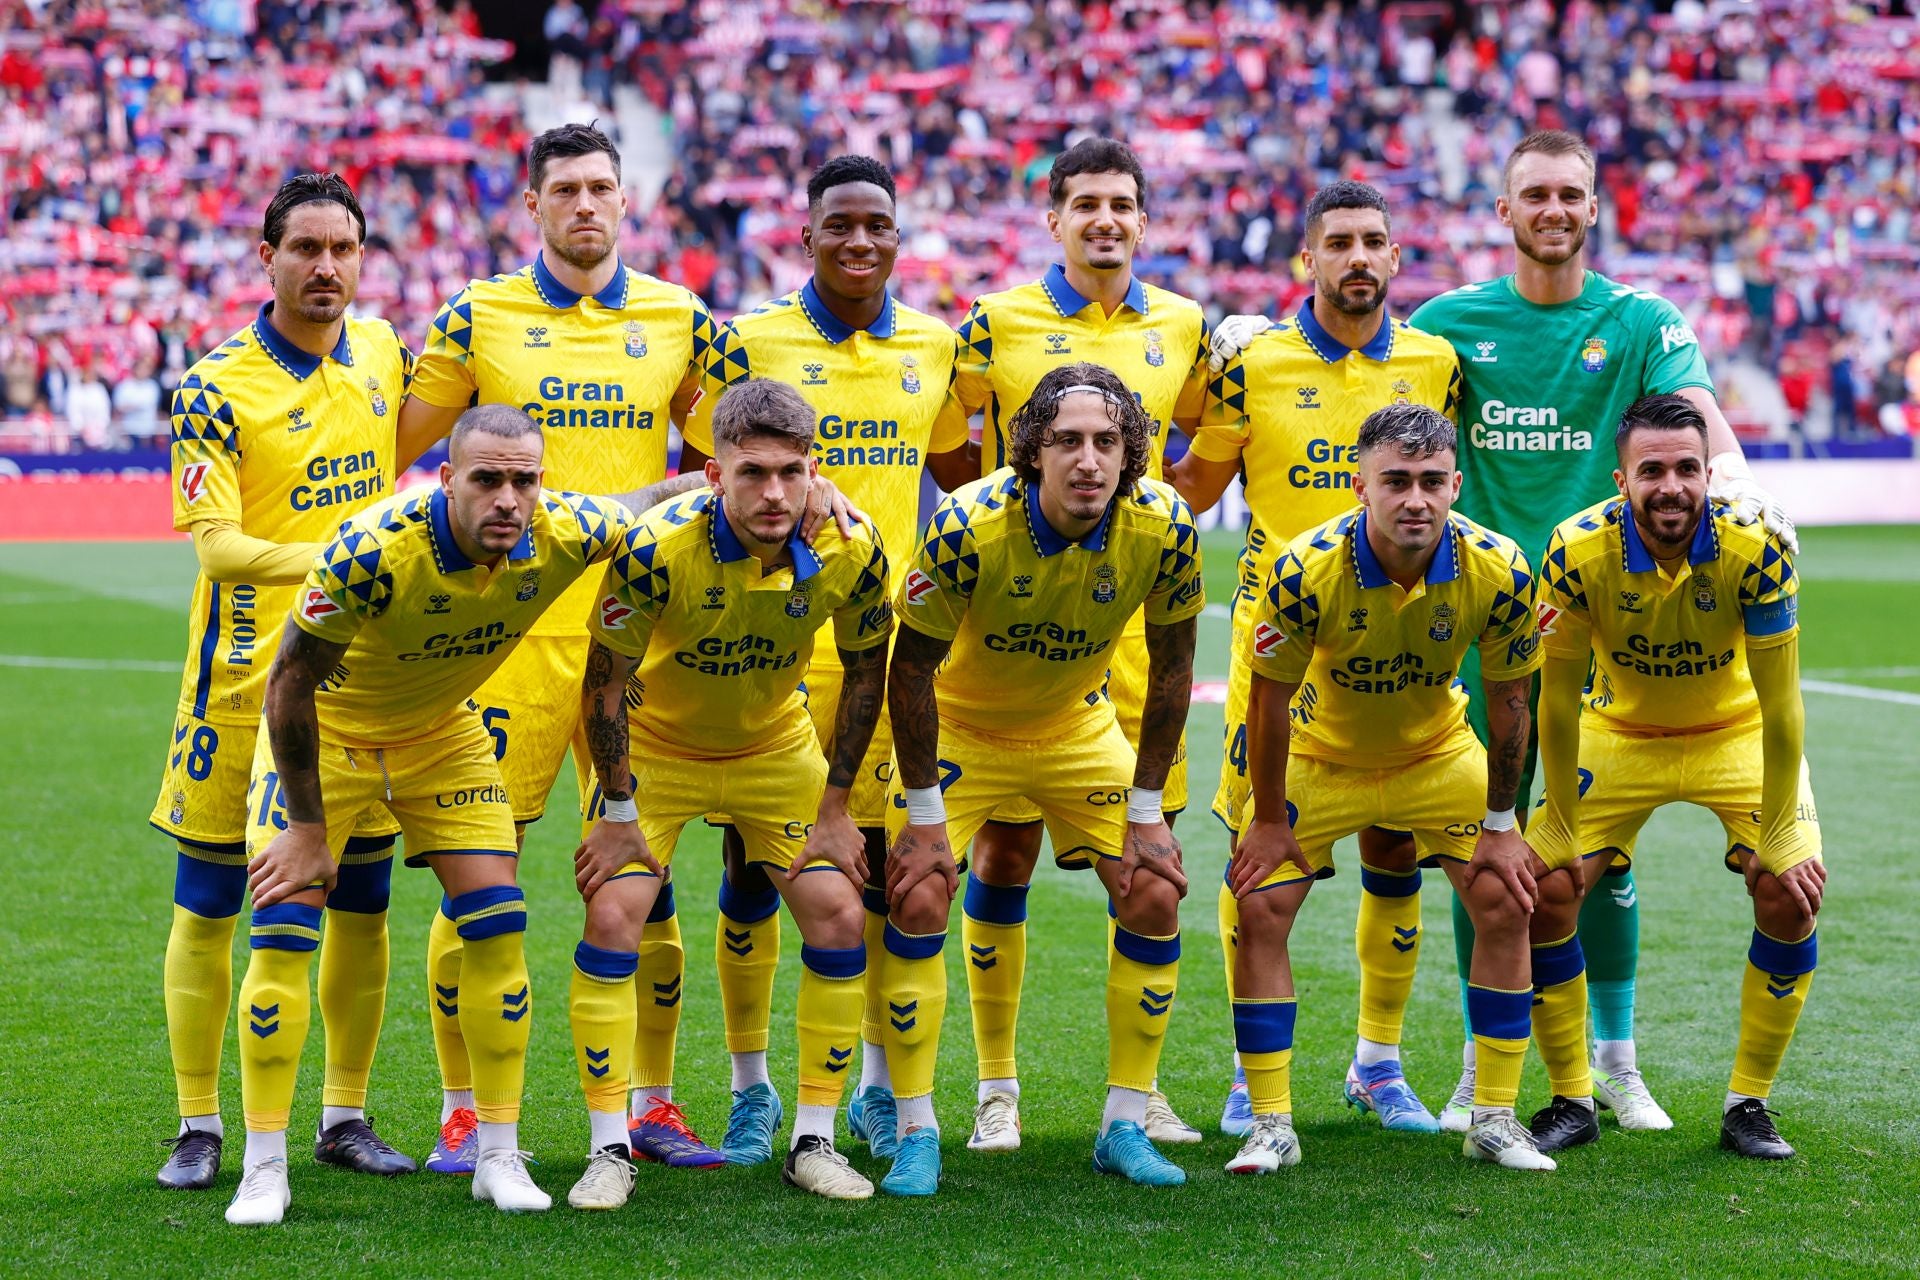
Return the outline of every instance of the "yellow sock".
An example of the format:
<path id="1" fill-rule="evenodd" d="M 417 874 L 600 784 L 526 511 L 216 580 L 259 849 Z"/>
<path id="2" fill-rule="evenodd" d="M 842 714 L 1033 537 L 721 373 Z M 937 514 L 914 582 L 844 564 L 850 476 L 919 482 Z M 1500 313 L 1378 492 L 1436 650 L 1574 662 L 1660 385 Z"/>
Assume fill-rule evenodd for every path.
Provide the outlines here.
<path id="1" fill-rule="evenodd" d="M 168 1034 L 181 1116 L 206 1116 L 219 1112 L 218 1083 L 225 1025 L 232 991 L 232 944 L 238 916 L 206 918 L 176 903 L 166 949 L 163 980 Z"/>
<path id="2" fill-rule="evenodd" d="M 774 978 L 780 951 L 779 897 L 773 888 L 754 895 L 737 890 L 723 874 L 720 888 L 715 950 L 728 1053 L 763 1052 L 767 1050 Z"/>
<path id="3" fill-rule="evenodd" d="M 301 1054 L 311 1019 L 310 966 L 319 939 L 320 907 L 283 903 L 253 911 L 250 960 L 240 993 L 242 1007 L 240 1023 L 242 1096 L 248 1131 L 268 1132 L 288 1129 Z"/>
<path id="4" fill-rule="evenodd" d="M 947 975 L 942 952 L 946 934 L 905 935 L 888 922 L 883 929 L 888 981 L 882 999 L 884 1038 L 889 1072 L 896 1098 L 925 1096 L 933 1089 L 940 1036 L 948 995 Z"/>
<path id="5" fill-rule="evenodd" d="M 1591 1070 L 1587 1048 L 1587 981 L 1584 958 L 1577 934 L 1532 948 L 1532 971 L 1535 987 L 1532 1015 L 1533 1038 L 1547 1072 L 1551 1093 L 1568 1098 L 1591 1098 L 1592 1092 Z"/>
<path id="6" fill-rule="evenodd" d="M 1740 1033 L 1729 1088 L 1733 1092 L 1762 1099 L 1768 1097 L 1806 1001 L 1817 962 L 1817 944 L 1815 932 L 1796 942 L 1781 942 L 1755 930 L 1742 984 Z"/>
<path id="7" fill-rule="evenodd" d="M 462 943 L 450 913 L 450 902 L 443 896 L 441 907 L 435 912 L 428 937 L 427 964 L 429 983 L 429 1017 L 443 1090 L 471 1090 L 472 1078 L 466 1043 L 460 1026 L 459 1005 Z"/>
<path id="8" fill-rule="evenodd" d="M 1512 1109 L 1516 1101 L 1529 1038 L 1531 990 L 1509 991 L 1470 984 L 1468 990 L 1469 1022 L 1476 1050 L 1475 1109 Z"/>
<path id="9" fill-rule="evenodd" d="M 862 891 L 865 914 L 863 925 L 863 941 L 868 959 L 865 979 L 864 1008 L 861 1035 L 864 1043 L 883 1045 L 887 1043 L 885 1030 L 886 1022 L 880 1015 L 887 998 L 887 983 L 891 980 L 885 939 L 888 931 L 887 910 L 884 892 L 870 887 Z"/>
<path id="10" fill-rule="evenodd" d="M 531 1024 L 531 995 L 524 951 L 526 919 L 524 896 L 516 886 L 504 885 L 474 891 L 451 899 L 452 914 L 464 944 L 460 986 L 459 1017 L 471 1065 L 477 1118 L 484 1123 L 511 1123 L 519 1121 Z"/>
<path id="11" fill-rule="evenodd" d="M 842 1098 L 847 1072 L 861 1025 L 866 962 L 864 943 L 845 949 L 815 948 L 802 944 L 802 967 L 796 1015 L 799 1056 L 798 1103 L 803 1106 L 838 1106 Z"/>
<path id="12" fill-rule="evenodd" d="M 1233 999 L 1237 951 L 1237 932 L 1239 920 L 1238 900 L 1223 881 L 1217 896 L 1217 912 L 1223 957 L 1225 962 L 1226 990 L 1230 1003 Z"/>
<path id="13" fill-rule="evenodd" d="M 1361 864 L 1362 891 L 1356 924 L 1355 945 L 1360 968 L 1358 1036 L 1393 1046 L 1400 1043 L 1405 1009 L 1410 999 L 1417 962 L 1421 927 L 1420 873 L 1418 868 L 1404 874 L 1378 870 Z"/>
<path id="14" fill-rule="evenodd" d="M 970 875 L 963 900 L 962 935 L 966 950 L 969 1001 L 980 1079 L 1017 1078 L 1016 1039 L 1026 955 L 1027 886 L 991 886 Z"/>
<path id="15" fill-rule="evenodd" d="M 387 913 L 365 914 L 329 909 L 325 914 L 318 980 L 318 998 L 323 1020 L 325 1045 L 324 1106 L 364 1107 L 370 1074 L 382 1027 L 389 969 Z"/>
<path id="16" fill-rule="evenodd" d="M 634 1089 L 669 1088 L 674 1080 L 678 1030 L 682 1008 L 684 949 L 671 884 L 664 885 L 645 926 L 638 954 L 638 968 L 633 977 L 635 1009 L 629 1087 Z"/>
<path id="17" fill-rule="evenodd" d="M 1106 998 L 1109 1033 L 1109 1086 L 1144 1091 L 1151 1090 L 1157 1075 L 1158 1062 L 1177 986 L 1180 949 L 1179 934 L 1153 938 L 1116 926 L 1110 951 Z"/>
<path id="18" fill-rule="evenodd" d="M 605 950 L 582 941 L 576 947 L 569 1002 L 570 1024 L 583 1091 L 590 1111 L 626 1113 L 628 1083 L 633 1065 L 637 953 Z"/>
<path id="19" fill-rule="evenodd" d="M 1237 999 L 1232 1002 L 1236 1048 L 1245 1074 L 1249 1100 L 1255 1114 L 1291 1114 L 1290 1071 L 1297 1004 L 1293 996 L 1275 999 Z"/>

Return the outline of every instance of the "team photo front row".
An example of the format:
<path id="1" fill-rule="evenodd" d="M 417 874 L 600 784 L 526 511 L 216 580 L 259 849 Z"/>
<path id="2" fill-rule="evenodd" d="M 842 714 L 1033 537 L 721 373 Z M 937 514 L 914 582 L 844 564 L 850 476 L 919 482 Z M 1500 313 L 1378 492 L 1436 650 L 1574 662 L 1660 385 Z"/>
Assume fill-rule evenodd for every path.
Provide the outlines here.
<path id="1" fill-rule="evenodd" d="M 1154 1116 L 1158 1062 L 1177 994 L 1186 878 L 1167 793 L 1186 724 L 1203 587 L 1199 532 L 1187 501 L 1148 472 L 1157 426 L 1116 372 L 1083 361 L 1052 368 L 1006 425 L 1008 465 L 952 490 L 910 546 L 892 547 L 817 474 L 817 412 L 783 380 L 737 380 L 712 410 L 703 469 L 635 491 L 592 495 L 542 487 L 546 433 L 520 408 L 486 403 L 457 415 L 438 484 L 380 501 L 343 523 L 299 584 L 265 687 L 246 795 L 251 950 L 239 993 L 247 1167 L 227 1220 L 278 1223 L 290 1204 L 286 1144 L 318 950 L 329 1065 L 321 1133 L 355 1134 L 350 1166 L 394 1174 L 414 1167 L 357 1120 L 366 1085 L 336 1072 L 334 1039 L 384 1001 L 385 947 L 352 999 L 328 992 L 328 965 L 352 965 L 354 897 L 386 896 L 397 827 L 410 865 L 431 868 L 445 893 L 435 924 L 436 1047 L 465 1067 L 430 1167 L 472 1174 L 472 1195 L 509 1211 L 548 1209 L 517 1134 L 533 1018 L 517 857 L 524 825 L 476 694 L 548 611 L 584 607 L 584 669 L 549 694 L 577 702 L 585 818 L 574 869 L 584 908 L 567 1003 L 591 1153 L 568 1203 L 612 1210 L 633 1193 L 636 1153 L 682 1166 L 769 1161 L 786 1111 L 765 1069 L 781 904 L 800 932 L 797 1076 L 784 1181 L 827 1198 L 868 1198 L 876 1186 L 834 1144 L 852 1075 L 848 1128 L 885 1167 L 877 1185 L 896 1196 L 934 1195 L 941 1177 L 941 1127 L 931 1096 L 949 989 L 944 951 L 959 898 L 981 1080 L 969 1148 L 1005 1152 L 1021 1143 L 1015 1037 L 1031 860 L 968 861 L 988 823 L 1039 819 L 1061 868 L 1093 870 L 1110 900 L 1108 1088 L 1092 1166 L 1144 1186 L 1180 1185 L 1187 1174 L 1158 1148 L 1199 1132 Z M 1721 1141 L 1746 1156 L 1788 1156 L 1765 1105 L 1810 986 L 1825 869 L 1802 753 L 1795 576 L 1788 543 L 1708 498 L 1708 424 L 1686 397 L 1646 395 L 1617 422 L 1617 496 L 1560 519 L 1541 562 L 1453 508 L 1462 486 L 1454 421 L 1421 403 L 1390 403 L 1360 424 L 1349 510 L 1285 543 L 1233 603 L 1235 658 L 1245 669 L 1244 798 L 1224 813 L 1233 843 L 1219 899 L 1243 1116 L 1229 1172 L 1258 1175 L 1301 1162 L 1289 1079 L 1296 1008 L 1288 941 L 1294 919 L 1342 837 L 1378 829 L 1411 834 L 1411 865 L 1361 868 L 1370 892 L 1417 908 L 1421 866 L 1443 870 L 1472 924 L 1466 1007 L 1474 1073 L 1464 1153 L 1509 1169 L 1553 1169 L 1552 1151 L 1597 1136 L 1579 907 L 1660 805 L 1690 801 L 1716 813 L 1755 911 Z M 670 871 L 681 830 L 702 818 L 728 829 L 719 950 L 762 976 L 722 994 L 734 1098 L 724 1144 L 700 1144 L 671 1101 L 678 986 L 650 981 L 649 949 L 681 948 Z M 1362 970 L 1361 1041 L 1396 1045 L 1414 973 Z M 1514 1111 L 1528 1042 L 1537 1043 L 1554 1097 L 1529 1126 Z M 1126 650 L 1144 648 L 1132 733 L 1108 693 Z M 1523 766 L 1536 731 L 1544 800 L 1523 824 Z M 1486 741 L 1468 724 L 1466 679 L 1477 679 Z"/>

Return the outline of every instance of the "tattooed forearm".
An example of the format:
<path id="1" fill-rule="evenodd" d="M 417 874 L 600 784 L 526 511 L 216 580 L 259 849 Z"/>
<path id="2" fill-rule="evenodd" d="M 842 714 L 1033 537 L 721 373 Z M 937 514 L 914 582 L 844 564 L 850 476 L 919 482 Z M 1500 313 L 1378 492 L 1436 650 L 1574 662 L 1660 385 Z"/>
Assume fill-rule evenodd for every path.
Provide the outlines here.
<path id="1" fill-rule="evenodd" d="M 905 625 L 897 629 L 893 655 L 887 681 L 887 701 L 892 723 L 899 776 L 903 787 L 921 788 L 938 785 L 938 708 L 934 676 L 950 650 L 951 642 L 934 638 Z"/>
<path id="2" fill-rule="evenodd" d="M 616 654 L 602 642 L 595 640 L 590 647 L 582 687 L 582 716 L 593 767 L 605 800 L 627 800 L 633 797 L 633 783 L 628 761 L 628 726 L 624 700 L 627 680 L 639 660 Z"/>
<path id="3" fill-rule="evenodd" d="M 632 512 L 637 514 L 690 490 L 706 487 L 708 482 L 701 471 L 693 471 L 680 474 L 634 491 L 613 495 L 615 500 Z"/>
<path id="4" fill-rule="evenodd" d="M 337 667 L 348 646 L 320 639 L 290 620 L 283 630 L 283 641 L 270 670 L 265 709 L 270 744 L 290 821 L 305 823 L 324 823 L 324 811 L 319 778 L 319 733 L 314 697 L 319 684 Z"/>
<path id="5" fill-rule="evenodd" d="M 1531 677 L 1485 683 L 1484 690 L 1488 713 L 1488 778 L 1487 805 L 1490 810 L 1504 810 L 1514 808 L 1525 764 L 1531 723 L 1528 702 Z"/>
<path id="6" fill-rule="evenodd" d="M 857 652 L 838 650 L 844 673 L 843 685 L 836 710 L 835 728 L 829 758 L 828 787 L 849 788 L 853 786 L 877 725 L 885 694 L 887 647 L 882 644 Z"/>
<path id="7" fill-rule="evenodd" d="M 1166 626 L 1147 625 L 1146 640 L 1149 656 L 1149 681 L 1143 708 L 1134 785 L 1151 789 L 1162 789 L 1174 759 L 1188 715 L 1192 680 L 1192 662 L 1197 630 L 1196 620 L 1189 619 Z"/>

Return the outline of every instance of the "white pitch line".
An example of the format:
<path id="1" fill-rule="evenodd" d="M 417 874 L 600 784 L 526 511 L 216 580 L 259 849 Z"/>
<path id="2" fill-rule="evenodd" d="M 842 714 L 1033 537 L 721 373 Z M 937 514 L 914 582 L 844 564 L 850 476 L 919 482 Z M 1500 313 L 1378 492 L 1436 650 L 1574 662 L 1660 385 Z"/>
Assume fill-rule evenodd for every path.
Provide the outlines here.
<path id="1" fill-rule="evenodd" d="M 1826 681 L 1802 678 L 1801 685 L 1803 691 L 1889 703 L 1920 707 L 1920 694 Z"/>
<path id="2" fill-rule="evenodd" d="M 180 663 L 129 659 L 87 659 L 40 655 L 0 654 L 0 667 L 93 671 L 108 671 L 112 670 L 169 673 L 179 673 Z"/>
<path id="3" fill-rule="evenodd" d="M 1838 679 L 1901 679 L 1920 678 L 1920 666 L 1890 666 L 1886 667 L 1874 667 L 1819 669 L 1803 671 L 1803 678 Z"/>

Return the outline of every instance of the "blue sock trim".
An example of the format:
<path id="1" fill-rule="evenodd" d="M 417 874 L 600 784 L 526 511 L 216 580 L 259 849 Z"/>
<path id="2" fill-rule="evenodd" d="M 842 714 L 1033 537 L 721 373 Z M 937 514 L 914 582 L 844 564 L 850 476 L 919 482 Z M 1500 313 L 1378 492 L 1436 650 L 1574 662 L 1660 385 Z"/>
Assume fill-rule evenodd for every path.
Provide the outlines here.
<path id="1" fill-rule="evenodd" d="M 1468 991 L 1469 1024 L 1472 1035 L 1496 1039 L 1527 1040 L 1531 1033 L 1531 991 L 1510 992 L 1470 984 Z"/>
<path id="2" fill-rule="evenodd" d="M 456 919 L 451 897 L 443 893 L 439 908 L 439 913 L 451 922 Z"/>
<path id="3" fill-rule="evenodd" d="M 779 909 L 779 892 L 773 888 L 757 893 L 743 892 L 735 887 L 723 872 L 718 895 L 718 904 L 721 915 L 741 924 L 757 923 L 774 915 Z"/>
<path id="4" fill-rule="evenodd" d="M 884 916 L 890 912 L 885 890 L 866 885 L 862 890 L 862 900 L 864 909 L 870 914 Z"/>
<path id="5" fill-rule="evenodd" d="M 326 906 L 328 910 L 370 915 L 385 913 L 389 908 L 393 862 L 391 857 L 370 862 L 340 864 L 335 888 L 327 895 Z"/>
<path id="6" fill-rule="evenodd" d="M 252 919 L 253 934 L 249 939 L 251 950 L 274 949 L 311 953 L 318 948 L 321 917 L 321 908 L 295 903 L 281 903 L 255 910 Z M 259 933 L 260 928 L 273 926 L 292 926 L 310 933 Z"/>
<path id="7" fill-rule="evenodd" d="M 1001 926 L 1023 925 L 1027 919 L 1027 901 L 1029 886 L 998 886 L 984 883 L 977 876 L 969 875 L 963 902 L 963 913 L 977 922 Z"/>
<path id="8" fill-rule="evenodd" d="M 663 886 L 646 920 L 646 924 L 660 924 L 674 917 L 676 912 L 676 904 L 672 885 L 671 881 Z"/>
<path id="9" fill-rule="evenodd" d="M 865 943 L 861 942 L 852 947 L 841 949 L 817 948 L 802 943 L 801 958 L 804 966 L 819 976 L 831 979 L 848 979 L 860 977 L 865 972 L 867 961 Z"/>
<path id="10" fill-rule="evenodd" d="M 1754 967 L 1771 975 L 1796 976 L 1813 971 L 1817 964 L 1817 931 L 1796 942 L 1784 942 L 1770 937 L 1755 929 L 1749 951 L 1749 961 Z"/>
<path id="11" fill-rule="evenodd" d="M 244 906 L 247 884 L 247 873 L 244 865 L 220 864 L 178 853 L 173 901 L 194 915 L 210 919 L 224 919 L 236 916 Z"/>
<path id="12" fill-rule="evenodd" d="M 927 935 L 908 935 L 897 929 L 890 920 L 884 929 L 884 948 L 890 954 L 911 960 L 927 959 L 939 955 L 943 948 L 946 935 L 945 931 Z"/>
<path id="13" fill-rule="evenodd" d="M 1164 965 L 1176 962 L 1181 954 L 1179 933 L 1165 939 L 1156 939 L 1137 934 L 1117 925 L 1114 932 L 1113 948 L 1121 955 L 1138 963 L 1150 965 Z"/>
<path id="14" fill-rule="evenodd" d="M 1532 947 L 1532 974 L 1535 990 L 1562 985 L 1579 977 L 1585 970 L 1585 958 L 1577 934 L 1561 943 Z"/>
<path id="15" fill-rule="evenodd" d="M 603 949 L 582 940 L 577 944 L 574 956 L 574 965 L 587 976 L 611 982 L 631 978 L 638 969 L 638 952 L 626 952 Z"/>
<path id="16" fill-rule="evenodd" d="M 1242 1054 L 1275 1052 L 1292 1049 L 1293 1044 L 1297 1005 L 1293 999 L 1281 1001 L 1234 1001 L 1232 1006 L 1236 1049 Z M 1244 1069 L 1236 1070 L 1236 1083 L 1244 1083 Z"/>
<path id="17" fill-rule="evenodd" d="M 1360 869 L 1360 879 L 1363 892 L 1384 898 L 1399 898 L 1417 895 L 1421 889 L 1422 879 L 1420 869 L 1416 866 L 1411 873 L 1403 874 L 1377 870 L 1362 863 Z"/>
<path id="18" fill-rule="evenodd" d="M 481 889 L 453 898 L 451 902 L 458 933 L 463 939 L 476 940 L 525 931 L 527 918 L 524 908 L 524 894 L 517 885 L 500 885 Z M 489 909 L 519 903 L 521 909 L 479 914 Z"/>

